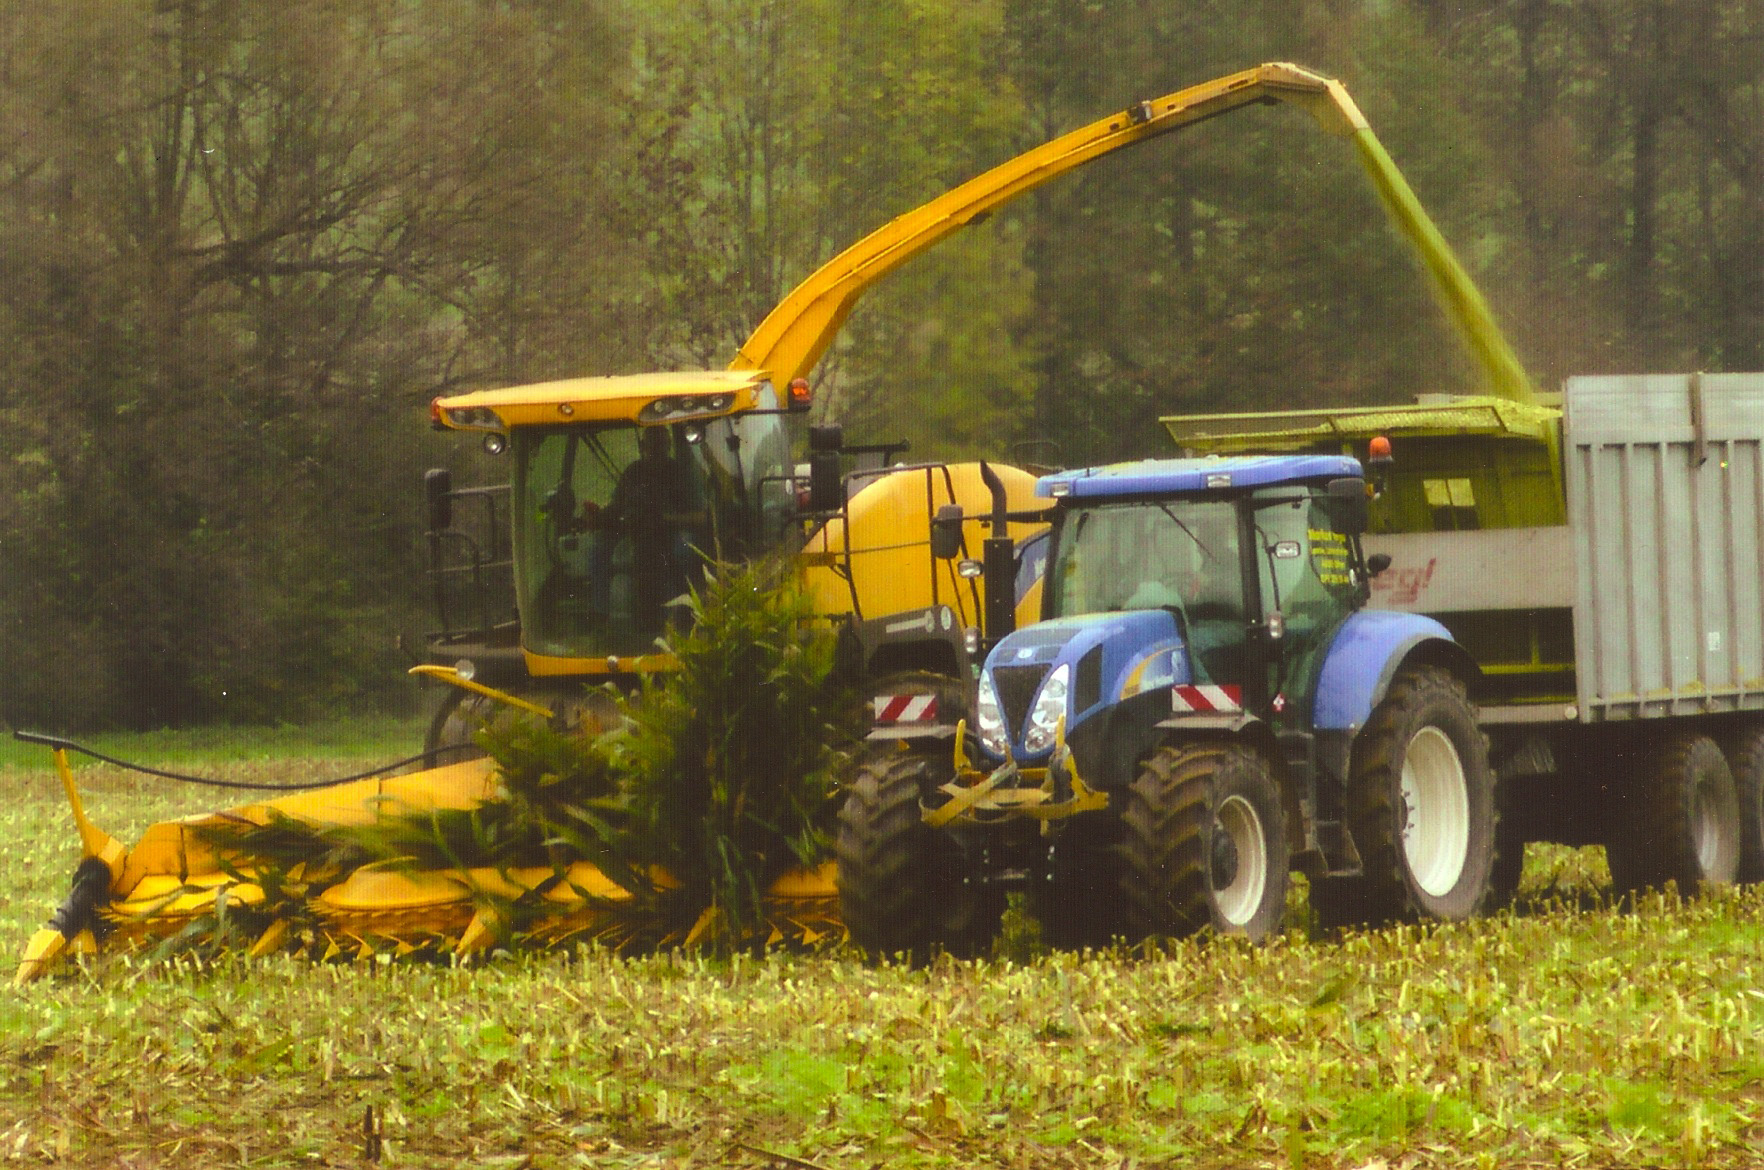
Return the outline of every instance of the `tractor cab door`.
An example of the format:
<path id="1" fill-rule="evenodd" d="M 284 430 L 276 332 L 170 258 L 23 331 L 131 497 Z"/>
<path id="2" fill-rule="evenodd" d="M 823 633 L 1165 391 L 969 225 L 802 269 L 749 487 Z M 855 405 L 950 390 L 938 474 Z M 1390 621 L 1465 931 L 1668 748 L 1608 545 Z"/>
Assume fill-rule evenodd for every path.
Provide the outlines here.
<path id="1" fill-rule="evenodd" d="M 1353 578 L 1350 538 L 1338 530 L 1330 514 L 1327 498 L 1318 490 L 1287 487 L 1259 492 L 1249 503 L 1258 562 L 1259 591 L 1264 627 L 1273 620 L 1283 627 L 1280 638 L 1267 640 L 1268 692 L 1276 718 L 1308 725 L 1322 658 L 1340 626 L 1357 606 L 1357 587 Z"/>

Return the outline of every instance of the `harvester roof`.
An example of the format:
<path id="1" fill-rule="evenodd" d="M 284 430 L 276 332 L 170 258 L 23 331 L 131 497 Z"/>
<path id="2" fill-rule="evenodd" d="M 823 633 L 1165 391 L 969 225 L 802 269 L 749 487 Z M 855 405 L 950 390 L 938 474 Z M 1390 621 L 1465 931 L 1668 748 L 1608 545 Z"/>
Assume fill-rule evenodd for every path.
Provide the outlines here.
<path id="1" fill-rule="evenodd" d="M 600 421 L 654 423 L 713 417 L 751 408 L 768 376 L 762 371 L 689 371 L 578 378 L 466 393 L 435 400 L 436 417 L 450 426 L 472 429 L 505 429 L 511 427 Z"/>
<path id="2" fill-rule="evenodd" d="M 1041 478 L 1036 485 L 1036 495 L 1099 498 L 1170 494 L 1274 486 L 1362 475 L 1361 465 L 1353 457 L 1337 455 L 1301 455 L 1152 459 L 1063 472 Z"/>

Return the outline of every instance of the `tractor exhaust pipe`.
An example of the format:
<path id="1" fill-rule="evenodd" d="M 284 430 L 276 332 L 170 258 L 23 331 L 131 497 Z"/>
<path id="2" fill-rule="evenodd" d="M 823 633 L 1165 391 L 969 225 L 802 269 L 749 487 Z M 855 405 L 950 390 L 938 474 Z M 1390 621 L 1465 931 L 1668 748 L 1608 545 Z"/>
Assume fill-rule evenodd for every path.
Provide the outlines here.
<path id="1" fill-rule="evenodd" d="M 980 474 L 991 495 L 990 535 L 983 544 L 983 577 L 985 584 L 985 612 L 984 635 L 988 643 L 995 643 L 1015 630 L 1015 584 L 1016 570 L 1014 545 L 1008 534 L 1008 499 L 1003 482 L 987 462 L 981 461 Z"/>

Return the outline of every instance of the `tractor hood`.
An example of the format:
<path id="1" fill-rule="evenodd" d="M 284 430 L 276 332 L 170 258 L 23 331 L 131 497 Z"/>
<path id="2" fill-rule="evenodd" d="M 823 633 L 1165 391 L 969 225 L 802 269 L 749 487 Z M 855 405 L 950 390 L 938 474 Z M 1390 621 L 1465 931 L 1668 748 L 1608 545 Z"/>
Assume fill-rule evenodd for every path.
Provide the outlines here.
<path id="1" fill-rule="evenodd" d="M 1053 750 L 1057 727 L 1063 718 L 1068 736 L 1092 716 L 1128 698 L 1192 681 L 1189 656 L 1174 615 L 1162 609 L 1098 614 L 1042 622 L 1008 635 L 991 651 L 982 670 L 975 725 L 984 751 L 998 759 L 1011 754 L 1023 765 L 1043 760 Z"/>

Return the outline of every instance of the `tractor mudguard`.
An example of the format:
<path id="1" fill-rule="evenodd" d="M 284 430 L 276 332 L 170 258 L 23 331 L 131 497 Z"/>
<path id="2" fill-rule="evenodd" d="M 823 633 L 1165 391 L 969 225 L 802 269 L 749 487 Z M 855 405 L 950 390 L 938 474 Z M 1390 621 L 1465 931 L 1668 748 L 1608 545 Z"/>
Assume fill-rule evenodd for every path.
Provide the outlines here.
<path id="1" fill-rule="evenodd" d="M 1315 697 L 1313 726 L 1316 731 L 1352 731 L 1362 726 L 1386 693 L 1399 668 L 1419 651 L 1467 678 L 1474 678 L 1479 670 L 1442 623 L 1426 616 L 1389 611 L 1363 610 L 1350 616 L 1333 639 L 1321 668 Z"/>

